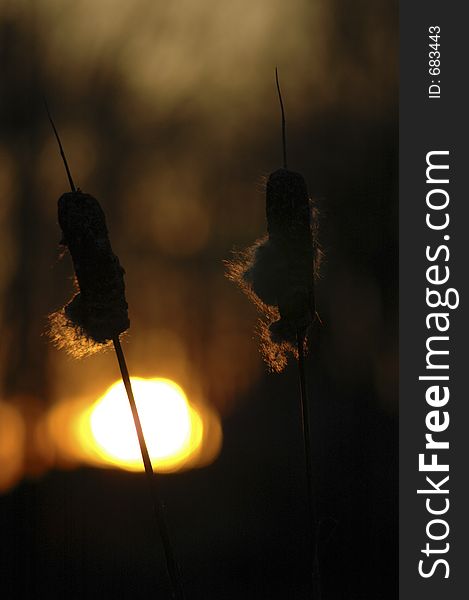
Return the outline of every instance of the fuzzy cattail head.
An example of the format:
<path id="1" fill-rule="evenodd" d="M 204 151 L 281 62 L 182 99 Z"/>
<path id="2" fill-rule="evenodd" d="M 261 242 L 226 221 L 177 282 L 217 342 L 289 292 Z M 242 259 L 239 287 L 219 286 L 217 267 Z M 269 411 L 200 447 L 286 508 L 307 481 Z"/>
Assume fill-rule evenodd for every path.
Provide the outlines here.
<path id="1" fill-rule="evenodd" d="M 103 210 L 95 198 L 79 190 L 63 194 L 58 201 L 58 219 L 63 235 L 61 244 L 68 248 L 73 262 L 78 290 L 66 306 L 50 316 L 50 334 L 59 347 L 63 347 L 73 355 L 80 356 L 92 353 L 109 344 L 115 338 L 129 328 L 128 307 L 125 297 L 124 272 L 116 255 L 112 252 Z"/>
<path id="2" fill-rule="evenodd" d="M 268 236 L 259 240 L 250 248 L 227 263 L 227 276 L 236 282 L 256 305 L 263 316 L 259 326 L 262 353 L 266 362 L 272 370 L 279 372 L 285 367 L 289 351 L 297 356 L 296 344 L 301 340 L 302 345 L 306 340 L 308 332 L 316 317 L 314 281 L 318 275 L 321 255 L 317 241 L 317 229 L 318 213 L 308 196 L 307 187 L 303 177 L 287 168 L 286 122 L 277 69 L 275 69 L 276 83 L 281 112 L 282 127 L 283 168 L 277 170 L 268 177 L 266 188 L 266 211 Z"/>
<path id="3" fill-rule="evenodd" d="M 301 175 L 285 169 L 279 169 L 269 176 L 266 188 L 266 207 L 268 236 L 260 239 L 250 248 L 227 263 L 229 278 L 237 283 L 255 304 L 263 316 L 259 326 L 262 354 L 269 367 L 275 371 L 282 371 L 286 364 L 289 351 L 296 356 L 296 337 L 298 333 L 304 338 L 316 317 L 314 283 L 319 271 L 320 252 L 317 240 L 317 211 L 309 198 L 305 182 Z"/>

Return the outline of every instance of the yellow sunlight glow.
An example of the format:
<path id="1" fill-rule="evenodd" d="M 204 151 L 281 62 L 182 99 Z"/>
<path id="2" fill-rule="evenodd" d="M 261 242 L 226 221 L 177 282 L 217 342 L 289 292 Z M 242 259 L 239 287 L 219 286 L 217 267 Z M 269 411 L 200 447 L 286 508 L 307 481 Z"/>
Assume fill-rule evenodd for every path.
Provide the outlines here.
<path id="1" fill-rule="evenodd" d="M 52 407 L 44 417 L 38 430 L 44 446 L 53 453 L 56 465 L 72 468 L 80 463 L 94 466 L 120 468 L 132 471 L 143 471 L 143 464 L 129 402 L 122 382 L 118 381 L 108 388 L 100 398 L 91 404 L 87 398 L 65 399 Z M 133 377 L 131 382 L 146 442 L 154 469 L 161 472 L 170 472 L 206 466 L 215 460 L 221 449 L 223 435 L 219 415 L 196 394 L 190 402 L 181 387 L 169 379 L 159 378 L 146 379 Z"/>
<path id="2" fill-rule="evenodd" d="M 203 435 L 203 422 L 189 403 L 184 392 L 177 384 L 167 379 L 151 379 L 131 378 L 132 386 L 147 446 L 154 468 L 161 471 L 171 470 L 186 459 L 200 446 Z M 128 399 L 122 382 L 115 382 L 89 410 L 84 412 L 77 423 L 79 438 L 85 449 L 94 454 L 107 463 L 131 470 L 144 470 L 136 432 Z"/>

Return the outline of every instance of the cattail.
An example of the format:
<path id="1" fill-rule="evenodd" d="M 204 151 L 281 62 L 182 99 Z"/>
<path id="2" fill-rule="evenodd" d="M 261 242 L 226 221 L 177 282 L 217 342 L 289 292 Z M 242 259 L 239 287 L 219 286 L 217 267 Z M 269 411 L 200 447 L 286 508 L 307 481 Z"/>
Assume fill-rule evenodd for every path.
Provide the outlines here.
<path id="1" fill-rule="evenodd" d="M 50 327 L 49 334 L 58 347 L 65 348 L 70 354 L 79 357 L 91 354 L 110 344 L 129 328 L 128 307 L 125 297 L 124 271 L 111 247 L 104 213 L 98 201 L 92 196 L 83 192 L 75 186 L 57 130 L 45 101 L 45 107 L 58 144 L 71 190 L 60 197 L 58 203 L 58 219 L 62 232 L 61 245 L 68 248 L 71 255 L 75 273 L 75 282 L 78 290 L 66 306 L 49 316 Z"/>
<path id="2" fill-rule="evenodd" d="M 61 244 L 69 249 L 75 272 L 75 280 L 78 290 L 66 306 L 50 316 L 50 334 L 59 347 L 63 347 L 74 356 L 80 357 L 112 344 L 115 350 L 123 382 L 127 393 L 141 452 L 144 467 L 152 500 L 156 524 L 164 547 L 167 569 L 172 589 L 172 599 L 184 600 L 184 592 L 181 575 L 174 554 L 166 522 L 164 505 L 157 491 L 152 464 L 144 436 L 119 335 L 129 329 L 128 307 L 125 297 L 124 271 L 111 247 L 104 213 L 98 201 L 92 196 L 75 187 L 59 136 L 46 104 L 46 110 L 57 140 L 71 189 L 60 197 L 58 203 L 58 218 L 62 233 Z"/>
<path id="3" fill-rule="evenodd" d="M 124 271 L 111 248 L 103 210 L 94 196 L 75 190 L 62 195 L 58 202 L 58 218 L 63 236 L 60 244 L 68 248 L 73 261 L 78 291 L 64 308 L 50 316 L 51 325 L 50 332 L 56 343 L 75 356 L 81 356 L 92 353 L 109 344 L 117 337 L 129 328 L 128 307 L 125 297 Z"/>
<path id="4" fill-rule="evenodd" d="M 259 326 L 262 353 L 269 367 L 276 372 L 282 371 L 286 364 L 288 351 L 297 356 L 296 340 L 298 331 L 305 340 L 308 332 L 316 317 L 314 281 L 318 274 L 321 254 L 317 241 L 317 211 L 309 197 L 305 181 L 300 174 L 287 169 L 286 158 L 285 121 L 281 96 L 278 88 L 282 109 L 282 125 L 284 156 L 284 167 L 275 171 L 269 176 L 266 186 L 266 211 L 268 235 L 255 242 L 253 246 L 228 261 L 228 277 L 236 282 L 257 306 L 263 316 Z"/>
<path id="5" fill-rule="evenodd" d="M 267 234 L 247 250 L 228 262 L 228 277 L 238 283 L 251 300 L 255 303 L 263 316 L 259 328 L 262 355 L 272 371 L 281 372 L 286 365 L 288 353 L 292 353 L 298 361 L 301 418 L 305 463 L 305 477 L 307 486 L 308 520 L 304 529 L 308 532 L 310 569 L 310 585 L 313 599 L 320 600 L 321 594 L 315 491 L 315 476 L 312 458 L 312 438 L 310 429 L 309 408 L 306 380 L 305 357 L 307 338 L 313 324 L 317 318 L 314 284 L 319 272 L 321 253 L 317 240 L 318 213 L 308 195 L 306 184 L 301 174 L 289 170 L 287 166 L 285 113 L 276 68 L 276 81 L 282 116 L 283 168 L 277 170 L 269 176 L 266 186 L 266 202 Z"/>

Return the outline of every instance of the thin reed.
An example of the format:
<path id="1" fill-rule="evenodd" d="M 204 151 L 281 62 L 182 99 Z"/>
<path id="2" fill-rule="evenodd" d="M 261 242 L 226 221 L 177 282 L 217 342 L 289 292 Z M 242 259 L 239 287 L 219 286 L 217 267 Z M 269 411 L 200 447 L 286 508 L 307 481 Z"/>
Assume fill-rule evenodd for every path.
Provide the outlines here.
<path id="1" fill-rule="evenodd" d="M 270 370 L 280 372 L 286 367 L 289 355 L 293 355 L 298 364 L 300 401 L 299 405 L 302 427 L 302 437 L 304 450 L 307 505 L 307 522 L 305 528 L 308 533 L 309 562 L 310 566 L 309 583 L 313 600 L 321 600 L 317 535 L 318 518 L 316 505 L 317 481 L 313 468 L 310 420 L 310 402 L 307 388 L 305 359 L 313 326 L 319 319 L 316 311 L 315 282 L 319 275 L 319 269 L 322 256 L 317 237 L 318 231 L 318 211 L 309 197 L 306 184 L 301 174 L 291 171 L 287 167 L 286 132 L 285 110 L 276 68 L 276 85 L 281 113 L 283 167 L 270 174 L 266 187 L 266 204 L 267 234 L 246 250 L 238 253 L 227 263 L 227 276 L 238 285 L 259 310 L 261 318 L 258 328 L 261 353 Z"/>
<path id="2" fill-rule="evenodd" d="M 176 600 L 181 600 L 185 598 L 181 575 L 174 553 L 167 525 L 164 506 L 156 486 L 156 480 L 144 435 L 123 350 L 120 341 L 120 335 L 129 328 L 128 307 L 125 297 L 124 271 L 110 244 L 104 213 L 98 201 L 92 196 L 83 192 L 75 186 L 58 133 L 46 104 L 46 109 L 57 140 L 66 171 L 71 190 L 60 197 L 58 204 L 58 218 L 63 234 L 61 244 L 69 250 L 74 267 L 77 291 L 67 305 L 51 315 L 49 333 L 54 342 L 74 356 L 79 357 L 113 346 L 116 354 L 122 378 L 129 401 L 153 505 L 155 521 L 165 552 L 166 566 L 172 589 L 172 597 Z"/>

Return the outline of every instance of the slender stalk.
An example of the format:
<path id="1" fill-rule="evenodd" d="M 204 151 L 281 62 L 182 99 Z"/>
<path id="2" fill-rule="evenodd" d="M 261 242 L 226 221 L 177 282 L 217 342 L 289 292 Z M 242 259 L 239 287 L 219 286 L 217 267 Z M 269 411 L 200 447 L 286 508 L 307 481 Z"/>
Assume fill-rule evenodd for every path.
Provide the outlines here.
<path id="1" fill-rule="evenodd" d="M 307 391 L 305 368 L 305 336 L 297 329 L 298 364 L 299 370 L 300 394 L 300 403 L 303 439 L 305 458 L 305 468 L 307 484 L 308 520 L 309 557 L 311 566 L 311 580 L 312 598 L 315 600 L 321 600 L 322 596 L 321 591 L 320 573 L 318 551 L 317 511 L 314 493 L 314 475 L 313 471 L 311 434 L 308 396 Z"/>
<path id="2" fill-rule="evenodd" d="M 118 335 L 113 338 L 113 342 L 123 381 L 129 401 L 140 447 L 145 471 L 151 494 L 157 527 L 164 547 L 167 569 L 172 588 L 172 596 L 174 600 L 184 600 L 185 598 L 180 571 L 172 548 L 165 516 L 164 504 L 159 497 L 151 461 L 145 440 L 139 416 L 124 355 Z M 72 192 L 77 192 L 68 164 L 59 135 L 49 110 L 47 102 L 44 97 L 45 108 L 56 138 Z"/>
<path id="3" fill-rule="evenodd" d="M 66 172 L 72 192 L 76 192 L 76 188 L 73 180 L 71 174 L 68 164 L 61 141 L 57 130 L 54 122 L 51 115 L 46 99 L 44 98 L 44 102 L 46 111 L 57 141 Z"/>
<path id="4" fill-rule="evenodd" d="M 278 75 L 278 71 L 277 66 L 275 70 L 276 79 L 276 83 L 279 101 L 280 103 L 282 122 L 282 141 L 283 157 L 283 161 L 284 169 L 287 169 L 287 156 L 286 133 L 286 123 L 284 107 L 283 102 Z"/>
<path id="5" fill-rule="evenodd" d="M 172 595 L 175 600 L 184 600 L 185 598 L 180 571 L 173 550 L 170 539 L 166 521 L 164 505 L 158 494 L 154 473 L 144 436 L 138 412 L 133 393 L 130 379 L 123 351 L 118 336 L 116 336 L 113 341 L 124 385 L 126 390 L 130 405 L 138 438 L 147 480 L 150 488 L 158 530 L 163 543 L 166 560 L 166 565 L 172 588 Z"/>

